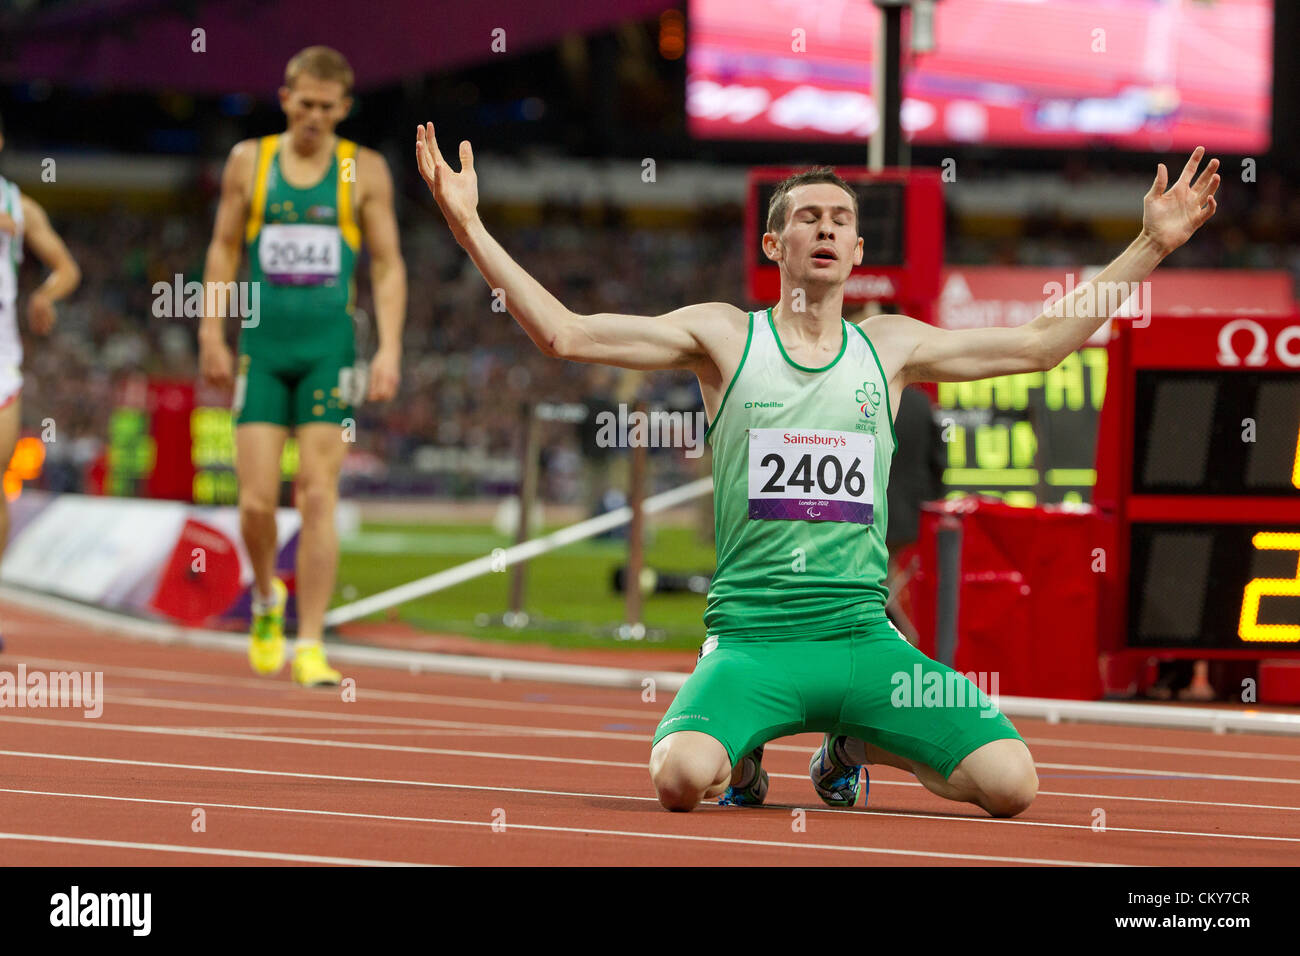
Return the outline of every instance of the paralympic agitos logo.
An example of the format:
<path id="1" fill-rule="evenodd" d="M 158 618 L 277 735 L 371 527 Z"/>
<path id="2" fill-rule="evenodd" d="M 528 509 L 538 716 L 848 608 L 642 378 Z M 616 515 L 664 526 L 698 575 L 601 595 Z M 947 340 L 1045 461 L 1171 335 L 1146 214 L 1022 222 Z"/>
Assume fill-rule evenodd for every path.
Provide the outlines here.
<path id="1" fill-rule="evenodd" d="M 877 409 L 881 398 L 879 389 L 873 382 L 865 381 L 862 386 L 855 393 L 855 399 L 859 404 L 864 416 L 869 418 Z M 868 405 L 872 407 L 868 412 Z"/>

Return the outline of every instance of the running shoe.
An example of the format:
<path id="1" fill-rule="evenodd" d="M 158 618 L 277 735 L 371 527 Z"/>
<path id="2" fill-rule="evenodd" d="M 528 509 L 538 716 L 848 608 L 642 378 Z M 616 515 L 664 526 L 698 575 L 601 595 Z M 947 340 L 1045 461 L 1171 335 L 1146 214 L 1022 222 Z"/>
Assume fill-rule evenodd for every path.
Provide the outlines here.
<path id="1" fill-rule="evenodd" d="M 748 777 L 749 783 L 740 787 L 734 785 L 730 786 L 719 800 L 719 805 L 728 806 L 758 806 L 764 802 L 769 786 L 769 774 L 760 766 L 765 748 L 761 745 L 743 757 L 741 762 L 746 768 L 741 779 Z"/>
<path id="2" fill-rule="evenodd" d="M 284 616 L 287 599 L 287 588 L 280 579 L 274 578 L 272 584 L 272 603 L 261 613 L 254 612 L 250 631 L 249 650 L 249 661 L 254 671 L 263 675 L 273 675 L 282 668 L 285 658 Z"/>
<path id="3" fill-rule="evenodd" d="M 301 686 L 328 686 L 341 684 L 341 673 L 329 667 L 323 647 L 320 643 L 299 644 L 295 652 L 292 665 L 293 680 Z"/>
<path id="4" fill-rule="evenodd" d="M 850 763 L 842 749 L 846 737 L 825 735 L 822 746 L 814 754 L 810 762 L 809 772 L 815 790 L 824 803 L 833 807 L 855 807 L 861 788 L 864 804 L 869 785 L 869 777 L 864 767 Z"/>

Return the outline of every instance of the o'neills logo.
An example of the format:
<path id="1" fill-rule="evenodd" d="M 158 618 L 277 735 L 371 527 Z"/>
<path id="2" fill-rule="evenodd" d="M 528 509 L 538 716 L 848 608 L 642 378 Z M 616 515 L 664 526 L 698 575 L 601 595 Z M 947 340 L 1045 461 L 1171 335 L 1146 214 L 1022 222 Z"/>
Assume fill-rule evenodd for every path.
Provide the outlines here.
<path id="1" fill-rule="evenodd" d="M 744 403 L 744 408 L 748 409 L 753 408 L 784 408 L 784 403 L 780 402 L 750 401 Z"/>
<path id="2" fill-rule="evenodd" d="M 843 447 L 848 443 L 844 437 L 807 435 L 796 433 L 783 433 L 783 443 L 798 445 L 818 445 L 832 447 Z"/>
<path id="3" fill-rule="evenodd" d="M 86 718 L 100 718 L 103 708 L 103 672 L 55 671 L 51 672 L 29 671 L 24 663 L 19 663 L 15 673 L 0 670 L 0 709 L 15 708 L 54 708 L 63 707 L 82 708 Z"/>

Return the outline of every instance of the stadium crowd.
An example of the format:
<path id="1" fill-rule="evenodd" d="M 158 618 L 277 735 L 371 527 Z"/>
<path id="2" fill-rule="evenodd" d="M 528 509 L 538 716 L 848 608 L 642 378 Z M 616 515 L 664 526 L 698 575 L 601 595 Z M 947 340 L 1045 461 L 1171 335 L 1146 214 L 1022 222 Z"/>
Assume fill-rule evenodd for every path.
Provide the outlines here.
<path id="1" fill-rule="evenodd" d="M 90 467 L 103 456 L 110 415 L 147 376 L 196 381 L 196 319 L 157 317 L 154 308 L 154 283 L 200 280 L 212 216 L 113 209 L 73 216 L 54 214 L 52 219 L 83 269 L 83 286 L 60 308 L 57 328 L 48 340 L 24 332 L 24 431 L 36 435 L 52 421 L 58 438 L 48 446 L 44 485 L 61 490 L 82 490 Z M 401 228 L 409 285 L 402 386 L 397 401 L 360 407 L 353 470 L 384 476 L 392 469 L 419 468 L 423 449 L 459 449 L 501 459 L 515 455 L 523 401 L 578 401 L 595 396 L 629 396 L 636 388 L 610 369 L 569 364 L 540 355 L 507 314 L 493 311 L 491 295 L 475 269 L 430 210 L 409 202 Z M 738 205 L 698 210 L 690 222 L 661 229 L 630 225 L 619 209 L 594 210 L 551 204 L 524 226 L 488 222 L 507 249 L 562 301 L 576 311 L 658 314 L 691 302 L 718 300 L 744 304 L 743 209 Z M 1286 268 L 1300 281 L 1300 193 L 1267 174 L 1248 189 L 1223 191 L 1222 209 L 1198 242 L 1179 252 L 1175 267 Z M 1014 239 L 991 239 L 962 231 L 950 218 L 947 254 L 949 263 L 1064 266 L 1106 261 L 1118 248 L 1089 222 L 1051 214 L 1028 216 Z M 573 498 L 583 444 L 572 425 L 544 425 L 543 443 L 548 450 L 544 490 L 550 497 Z M 638 394 L 668 408 L 699 409 L 698 389 L 689 373 L 647 375 Z M 20 283 L 24 291 L 36 286 L 38 269 L 28 258 Z M 360 305 L 369 311 L 368 272 L 362 267 Z M 361 352 L 373 350 L 374 333 L 361 327 Z M 688 471 L 677 452 L 679 474 Z M 206 396 L 215 405 L 229 397 Z"/>

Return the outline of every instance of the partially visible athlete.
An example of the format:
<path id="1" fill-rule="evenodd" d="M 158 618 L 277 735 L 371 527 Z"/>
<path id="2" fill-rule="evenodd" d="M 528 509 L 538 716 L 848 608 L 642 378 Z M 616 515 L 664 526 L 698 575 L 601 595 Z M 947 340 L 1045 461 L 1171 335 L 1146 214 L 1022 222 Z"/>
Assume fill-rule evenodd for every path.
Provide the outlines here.
<path id="1" fill-rule="evenodd" d="M 809 767 L 815 790 L 831 806 L 853 806 L 859 795 L 863 764 L 882 763 L 907 770 L 938 796 L 978 805 L 994 816 L 1014 816 L 1031 805 L 1039 784 L 1030 752 L 1010 721 L 965 678 L 914 649 L 887 621 L 886 485 L 894 446 L 893 413 L 910 382 L 975 380 L 1054 368 L 1106 322 L 1097 284 L 1140 282 L 1215 212 L 1216 159 L 1196 178 L 1204 150 L 1197 148 L 1172 187 L 1163 163 L 1145 200 L 1141 234 L 1107 267 L 1024 327 L 943 330 L 902 315 L 877 315 L 855 327 L 842 319 L 844 283 L 864 252 L 852 188 L 826 167 L 782 181 L 772 197 L 762 247 L 781 270 L 781 300 L 753 314 L 721 302 L 693 305 L 656 317 L 572 313 L 512 259 L 485 229 L 477 213 L 477 184 L 470 144 L 460 143 L 460 173 L 446 165 L 429 124 L 416 133 L 419 169 L 457 240 L 530 338 L 548 356 L 635 369 L 689 369 L 697 375 L 711 425 L 717 558 L 705 615 L 707 634 L 698 665 L 670 706 L 653 739 L 649 769 L 660 803 L 670 810 L 692 810 L 702 799 L 761 804 L 767 788 L 761 747 L 775 738 L 813 730 L 825 736 Z M 898 676 L 925 687 L 962 685 L 961 701 L 912 693 L 898 700 Z"/>
<path id="2" fill-rule="evenodd" d="M 27 319 L 30 329 L 40 335 L 49 335 L 56 319 L 54 303 L 70 294 L 80 283 L 80 269 L 38 203 L 30 197 L 22 194 L 16 185 L 0 175 L 0 477 L 12 458 L 21 426 L 22 347 L 17 318 L 18 274 L 25 243 L 51 272 L 27 298 Z M 0 487 L 0 560 L 4 553 L 9 531 L 9 519 L 6 493 Z M 4 146 L 3 124 L 0 120 L 0 151 Z"/>
<path id="3" fill-rule="evenodd" d="M 199 336 L 203 378 L 219 387 L 234 384 L 235 439 L 241 532 L 255 573 L 249 659 L 256 673 L 275 674 L 285 661 L 284 616 L 287 588 L 274 574 L 281 454 L 291 429 L 300 450 L 295 501 L 302 519 L 297 555 L 298 633 L 292 668 L 293 680 L 302 685 L 338 684 L 341 674 L 329 666 L 323 647 L 323 620 L 334 586 L 339 552 L 335 522 L 339 475 L 347 446 L 343 427 L 365 395 L 355 364 L 355 272 L 364 239 L 368 251 L 380 342 L 369 368 L 369 399 L 392 399 L 398 385 L 406 291 L 405 269 L 399 247 L 391 175 L 381 154 L 334 135 L 351 108 L 352 72 L 343 56 L 327 47 L 309 47 L 289 60 L 279 98 L 288 123 L 285 133 L 241 141 L 232 150 L 223 174 L 221 196 L 205 269 L 205 289 L 219 289 L 237 278 L 241 253 L 248 252 L 250 281 L 258 286 L 259 314 L 240 324 L 238 371 L 225 340 L 225 312 L 210 295 Z"/>

